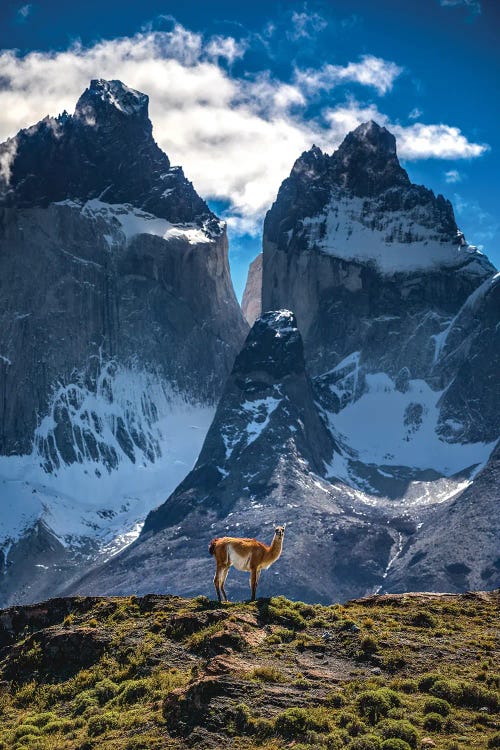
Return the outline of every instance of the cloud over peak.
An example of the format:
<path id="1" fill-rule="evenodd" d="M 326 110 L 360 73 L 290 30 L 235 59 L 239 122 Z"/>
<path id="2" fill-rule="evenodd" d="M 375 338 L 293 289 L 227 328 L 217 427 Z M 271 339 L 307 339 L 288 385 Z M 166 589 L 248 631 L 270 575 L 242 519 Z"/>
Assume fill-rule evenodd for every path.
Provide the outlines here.
<path id="1" fill-rule="evenodd" d="M 487 148 L 484 144 L 471 143 L 457 127 L 443 124 L 426 124 L 416 121 L 406 128 L 393 122 L 373 103 L 363 104 L 346 94 L 345 85 L 354 84 L 380 96 L 389 92 L 403 69 L 395 63 L 369 54 L 344 65 L 325 64 L 316 69 L 295 69 L 290 80 L 280 80 L 267 70 L 251 75 L 234 75 L 232 66 L 244 57 L 250 41 L 222 35 L 205 37 L 174 22 L 169 31 L 145 30 L 133 36 L 101 41 L 90 47 L 74 45 L 64 51 L 44 53 L 32 52 L 23 56 L 12 50 L 0 51 L 0 74 L 3 84 L 0 90 L 0 141 L 49 114 L 73 110 L 76 100 L 92 78 L 120 79 L 129 86 L 148 94 L 155 138 L 174 163 L 181 163 L 187 175 L 204 198 L 219 200 L 230 207 L 228 212 L 232 225 L 240 232 L 258 231 L 262 216 L 274 199 L 278 188 L 298 155 L 316 142 L 323 150 L 332 151 L 349 131 L 365 120 L 373 119 L 388 127 L 397 136 L 399 153 L 405 159 L 442 158 L 472 158 L 481 155 Z M 306 116 L 309 105 L 316 101 L 321 91 L 331 91 L 343 85 L 338 101 L 328 106 L 313 118 Z M 310 29 L 311 20 L 296 19 L 295 28 Z"/>

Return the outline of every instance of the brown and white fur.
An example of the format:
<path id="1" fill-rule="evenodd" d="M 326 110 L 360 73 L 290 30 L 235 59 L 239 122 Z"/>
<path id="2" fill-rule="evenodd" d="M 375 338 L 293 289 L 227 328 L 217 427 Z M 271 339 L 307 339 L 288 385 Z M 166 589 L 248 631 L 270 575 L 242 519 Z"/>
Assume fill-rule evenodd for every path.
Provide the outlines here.
<path id="1" fill-rule="evenodd" d="M 251 601 L 256 599 L 256 590 L 261 571 L 270 567 L 281 555 L 285 530 L 285 525 L 276 527 L 274 536 L 270 546 L 256 540 L 257 539 L 226 537 L 214 538 L 209 545 L 209 553 L 214 556 L 216 563 L 216 572 L 214 578 L 214 585 L 220 603 L 221 601 L 221 591 L 225 601 L 228 601 L 224 586 L 231 564 L 238 570 L 250 572 Z"/>

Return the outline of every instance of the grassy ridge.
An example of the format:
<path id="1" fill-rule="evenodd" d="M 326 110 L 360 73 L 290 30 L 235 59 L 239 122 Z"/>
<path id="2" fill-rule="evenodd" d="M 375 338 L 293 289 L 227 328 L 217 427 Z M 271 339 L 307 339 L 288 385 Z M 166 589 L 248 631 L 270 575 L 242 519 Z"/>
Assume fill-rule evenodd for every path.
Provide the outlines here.
<path id="1" fill-rule="evenodd" d="M 204 598 L 190 600 L 163 596 L 53 600 L 40 605 L 0 611 L 0 750 L 158 750 L 166 748 L 237 748 L 271 750 L 293 746 L 294 750 L 413 750 L 436 747 L 445 750 L 500 748 L 498 618 L 500 598 L 498 592 L 489 594 L 443 595 L 388 595 L 328 607 L 287 601 L 284 597 L 221 606 Z"/>

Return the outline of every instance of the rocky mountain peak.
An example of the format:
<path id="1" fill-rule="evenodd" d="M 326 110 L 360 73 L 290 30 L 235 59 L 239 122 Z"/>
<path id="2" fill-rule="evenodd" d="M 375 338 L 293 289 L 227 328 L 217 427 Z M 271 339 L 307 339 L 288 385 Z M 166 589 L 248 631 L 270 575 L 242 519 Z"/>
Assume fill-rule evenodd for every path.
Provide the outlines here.
<path id="1" fill-rule="evenodd" d="M 181 167 L 172 167 L 168 157 L 154 141 L 151 122 L 148 116 L 148 96 L 132 89 L 117 80 L 94 79 L 78 100 L 73 117 L 65 112 L 57 118 L 47 117 L 29 128 L 21 130 L 15 137 L 0 145 L 0 205 L 21 208 L 46 207 L 50 204 L 67 200 L 83 202 L 94 199 L 111 204 L 128 204 L 174 223 L 195 223 L 206 228 L 214 235 L 222 234 L 221 225 L 184 175 Z"/>
<path id="2" fill-rule="evenodd" d="M 255 322 L 247 338 L 246 344 L 236 359 L 233 369 L 233 375 L 241 378 L 257 372 L 275 379 L 280 379 L 290 374 L 304 372 L 304 361 L 302 340 L 298 330 L 295 315 L 288 310 L 268 311 Z"/>
<path id="3" fill-rule="evenodd" d="M 400 165 L 397 154 L 395 137 L 384 127 L 379 126 L 376 122 L 370 121 L 360 125 L 346 136 L 338 149 L 331 157 L 331 166 L 333 181 L 359 197 L 368 197 L 377 195 L 389 188 L 393 187 L 410 185 L 410 180 L 406 172 Z"/>
<path id="4" fill-rule="evenodd" d="M 87 119 L 94 117 L 109 116 L 109 110 L 112 109 L 126 116 L 135 116 L 139 115 L 147 119 L 149 98 L 147 95 L 130 88 L 118 80 L 92 79 L 89 86 L 80 97 L 75 107 L 75 117 Z"/>
<path id="5" fill-rule="evenodd" d="M 360 125 L 345 137 L 344 144 L 350 144 L 357 143 L 362 145 L 371 147 L 373 149 L 385 151 L 388 154 L 396 154 L 396 140 L 393 134 L 384 127 L 371 120 Z"/>

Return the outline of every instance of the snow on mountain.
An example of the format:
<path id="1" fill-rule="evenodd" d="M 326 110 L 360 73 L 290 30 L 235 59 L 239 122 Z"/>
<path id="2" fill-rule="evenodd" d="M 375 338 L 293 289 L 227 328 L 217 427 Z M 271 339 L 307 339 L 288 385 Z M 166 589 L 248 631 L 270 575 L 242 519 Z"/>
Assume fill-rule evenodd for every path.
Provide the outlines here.
<path id="1" fill-rule="evenodd" d="M 468 273 L 480 275 L 484 273 L 485 256 L 475 247 L 467 244 L 459 233 L 453 238 L 444 241 L 435 227 L 429 226 L 427 212 L 420 206 L 408 211 L 399 210 L 381 213 L 377 202 L 354 196 L 337 195 L 333 195 L 321 214 L 314 217 L 307 217 L 302 220 L 303 231 L 310 246 L 341 259 L 373 264 L 384 274 L 425 270 L 435 267 L 449 267 L 466 265 Z"/>

